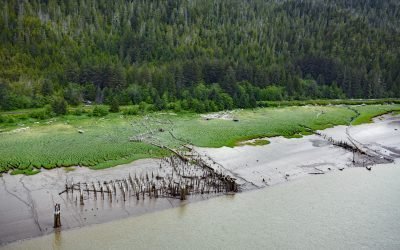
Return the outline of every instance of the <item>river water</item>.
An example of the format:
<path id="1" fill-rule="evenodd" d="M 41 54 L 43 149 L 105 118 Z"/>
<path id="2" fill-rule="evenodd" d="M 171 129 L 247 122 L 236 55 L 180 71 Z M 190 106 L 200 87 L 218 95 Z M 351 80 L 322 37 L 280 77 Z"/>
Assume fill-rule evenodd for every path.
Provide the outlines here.
<path id="1" fill-rule="evenodd" d="M 210 199 L 202 202 L 192 203 L 175 208 L 102 224 L 50 234 L 42 237 L 6 245 L 3 249 L 222 249 L 353 249 L 400 249 L 400 163 L 381 165 L 368 171 L 363 168 L 352 168 L 323 175 L 310 176 L 268 188 Z"/>

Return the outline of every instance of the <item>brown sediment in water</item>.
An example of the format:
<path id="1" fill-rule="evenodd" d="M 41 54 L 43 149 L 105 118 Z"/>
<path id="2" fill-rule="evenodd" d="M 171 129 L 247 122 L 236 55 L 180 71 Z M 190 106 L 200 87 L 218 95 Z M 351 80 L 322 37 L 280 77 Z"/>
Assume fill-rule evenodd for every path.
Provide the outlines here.
<path id="1" fill-rule="evenodd" d="M 12 241 L 44 235 L 53 232 L 53 210 L 56 203 L 61 204 L 61 220 L 62 230 L 96 224 L 178 206 L 190 202 L 199 201 L 220 195 L 221 193 L 198 194 L 187 197 L 185 201 L 170 197 L 158 199 L 148 197 L 137 200 L 136 195 L 131 195 L 124 202 L 120 195 L 112 198 L 111 203 L 106 194 L 104 200 L 99 196 L 95 199 L 93 194 L 84 194 L 84 205 L 80 204 L 79 191 L 67 192 L 59 195 L 65 188 L 66 181 L 77 183 L 94 183 L 122 179 L 131 176 L 160 171 L 160 160 L 146 159 L 113 168 L 96 171 L 81 167 L 76 167 L 74 171 L 66 171 L 62 169 L 44 170 L 35 176 L 9 175 L 3 175 L 0 185 L 0 244 L 5 244 Z M 286 139 L 282 137 L 269 138 L 270 144 L 261 146 L 244 146 L 232 148 L 225 147 L 216 149 L 196 148 L 205 162 L 218 166 L 216 172 L 235 177 L 243 190 L 253 189 L 285 182 L 311 174 L 322 174 L 335 170 L 364 165 L 367 158 L 361 155 L 356 155 L 353 164 L 353 153 L 335 146 L 316 134 L 297 139 Z M 340 126 L 324 130 L 323 133 L 336 140 L 349 141 L 349 135 L 363 147 L 382 156 L 395 158 L 399 157 L 400 133 L 400 116 L 393 117 L 386 115 L 381 119 L 375 119 L 375 123 L 356 126 L 352 127 Z M 170 174 L 166 167 L 163 174 Z"/>
<path id="2" fill-rule="evenodd" d="M 139 161 L 114 168 L 96 171 L 86 168 L 76 167 L 74 171 L 67 171 L 63 169 L 45 170 L 39 174 L 32 176 L 17 176 L 5 175 L 2 179 L 2 185 L 0 189 L 0 197 L 5 201 L 0 207 L 1 218 L 0 243 L 3 244 L 17 240 L 43 235 L 53 232 L 58 225 L 53 224 L 53 209 L 55 204 L 60 204 L 62 229 L 69 229 L 108 221 L 174 207 L 191 202 L 202 200 L 217 196 L 229 191 L 236 191 L 234 181 L 216 168 L 202 166 L 183 161 L 177 157 L 172 157 L 161 160 L 149 159 Z"/>

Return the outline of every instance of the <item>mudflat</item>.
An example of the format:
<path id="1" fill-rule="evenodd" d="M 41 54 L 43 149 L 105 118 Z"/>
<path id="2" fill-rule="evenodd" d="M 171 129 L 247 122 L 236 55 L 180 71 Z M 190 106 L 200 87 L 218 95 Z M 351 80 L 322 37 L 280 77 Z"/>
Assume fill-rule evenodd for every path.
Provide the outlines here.
<path id="1" fill-rule="evenodd" d="M 338 126 L 318 132 L 325 135 L 311 135 L 293 139 L 288 139 L 281 137 L 267 138 L 271 143 L 267 145 L 257 146 L 240 146 L 232 148 L 225 147 L 219 148 L 195 148 L 202 156 L 218 165 L 221 171 L 235 178 L 243 191 L 274 185 L 312 174 L 323 174 L 333 171 L 356 167 L 372 168 L 379 167 L 378 163 L 385 163 L 400 157 L 400 116 L 385 115 L 374 119 L 373 123 L 356 126 Z M 83 207 L 79 202 L 78 192 L 58 194 L 65 189 L 65 181 L 83 182 L 87 183 L 125 178 L 129 175 L 138 175 L 151 171 L 161 171 L 168 172 L 168 169 L 160 170 L 160 159 L 145 159 L 116 167 L 102 170 L 92 170 L 78 166 L 71 169 L 62 169 L 44 170 L 39 174 L 31 176 L 15 175 L 2 175 L 0 185 L 0 196 L 2 200 L 0 207 L 0 243 L 3 245 L 17 240 L 40 236 L 54 232 L 53 225 L 53 208 L 56 203 L 61 204 L 61 221 L 63 230 L 101 223 L 118 219 L 170 208 L 220 195 L 219 193 L 189 196 L 185 201 L 171 198 L 137 200 L 134 195 L 129 196 L 124 202 L 119 195 L 111 202 L 107 199 L 100 199 L 85 198 Z M 352 143 L 364 151 L 367 155 L 356 153 L 334 145 L 327 138 Z"/>

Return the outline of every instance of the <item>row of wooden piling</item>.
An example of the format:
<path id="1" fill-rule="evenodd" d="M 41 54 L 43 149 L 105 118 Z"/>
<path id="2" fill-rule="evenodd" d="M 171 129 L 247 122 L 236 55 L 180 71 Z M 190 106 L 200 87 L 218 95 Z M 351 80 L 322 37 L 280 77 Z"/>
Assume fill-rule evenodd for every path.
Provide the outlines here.
<path id="1" fill-rule="evenodd" d="M 321 137 L 329 142 L 334 145 L 345 149 L 353 152 L 357 152 L 361 154 L 365 154 L 365 152 L 364 152 L 357 147 L 345 141 L 340 140 L 336 140 L 331 137 L 316 131 L 315 134 Z"/>
<path id="2" fill-rule="evenodd" d="M 97 199 L 99 195 L 104 200 L 106 194 L 110 202 L 117 199 L 117 194 L 124 202 L 130 197 L 134 197 L 138 200 L 147 198 L 178 198 L 184 201 L 188 195 L 237 192 L 239 188 L 234 178 L 216 171 L 205 162 L 198 159 L 187 161 L 175 156 L 163 158 L 160 162 L 160 169 L 167 167 L 172 171 L 164 176 L 160 175 L 159 171 L 150 173 L 146 172 L 145 175 L 137 176 L 136 172 L 132 177 L 130 173 L 126 178 L 100 182 L 100 181 L 88 183 L 75 183 L 66 181 L 65 186 L 65 190 L 59 194 L 65 193 L 73 195 L 75 191 L 79 197 L 79 204 L 84 206 L 84 200 L 90 197 Z"/>
<path id="3" fill-rule="evenodd" d="M 316 135 L 321 136 L 321 137 L 329 142 L 334 145 L 340 147 L 353 153 L 353 158 L 351 163 L 356 164 L 355 156 L 356 154 L 360 155 L 364 155 L 369 162 L 373 164 L 379 161 L 389 162 L 393 162 L 393 159 L 390 158 L 375 152 L 375 154 L 361 149 L 354 143 L 350 140 L 350 143 L 343 141 L 334 140 L 333 138 L 321 133 L 317 132 L 315 132 Z M 362 162 L 362 167 L 366 167 L 367 170 L 371 170 L 371 168 L 367 163 L 367 166 L 365 160 L 363 161 Z"/>

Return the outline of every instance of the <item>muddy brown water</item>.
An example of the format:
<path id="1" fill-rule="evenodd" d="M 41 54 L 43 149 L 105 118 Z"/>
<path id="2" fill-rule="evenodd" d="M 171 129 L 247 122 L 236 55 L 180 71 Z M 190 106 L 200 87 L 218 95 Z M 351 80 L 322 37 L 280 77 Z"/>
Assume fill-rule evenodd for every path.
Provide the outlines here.
<path id="1" fill-rule="evenodd" d="M 113 168 L 97 171 L 82 167 L 76 167 L 74 171 L 67 172 L 63 169 L 44 170 L 39 174 L 32 176 L 17 176 L 5 175 L 1 178 L 0 187 L 0 244 L 5 244 L 17 240 L 45 235 L 54 231 L 53 224 L 53 214 L 54 204 L 61 204 L 61 217 L 62 229 L 70 229 L 114 220 L 119 218 L 123 218 L 175 207 L 191 202 L 199 201 L 213 197 L 218 194 L 208 194 L 191 196 L 185 201 L 181 201 L 177 198 L 151 198 L 147 197 L 143 200 L 141 196 L 139 201 L 134 194 L 130 194 L 124 202 L 120 194 L 109 196 L 106 192 L 103 199 L 99 192 L 95 198 L 93 193 L 84 192 L 84 205 L 80 204 L 79 191 L 59 193 L 65 190 L 66 179 L 70 184 L 72 180 L 76 183 L 106 181 L 127 178 L 129 174 L 143 174 L 147 171 L 158 170 L 159 166 L 159 160 L 147 159 Z M 86 186 L 82 185 L 83 191 Z"/>
<path id="2" fill-rule="evenodd" d="M 233 176 L 247 189 L 270 187 L 257 192 L 247 192 L 232 196 L 223 197 L 187 206 L 193 201 L 207 200 L 211 196 L 194 196 L 183 202 L 178 199 L 149 199 L 137 201 L 134 197 L 126 201 L 116 200 L 111 203 L 106 199 L 87 199 L 82 207 L 74 196 L 58 195 L 64 188 L 66 178 L 73 178 L 75 182 L 101 181 L 124 177 L 133 171 L 141 172 L 157 168 L 159 164 L 157 160 L 142 160 L 129 164 L 99 171 L 93 171 L 86 168 L 77 168 L 71 172 L 60 169 L 46 171 L 34 176 L 16 176 L 4 175 L 0 182 L 0 244 L 4 245 L 16 240 L 40 236 L 51 241 L 62 248 L 74 248 L 76 239 L 73 232 L 84 232 L 99 229 L 95 234 L 107 236 L 102 230 L 103 225 L 84 227 L 125 218 L 108 229 L 111 242 L 118 241 L 125 242 L 112 232 L 118 232 L 124 235 L 122 229 L 133 232 L 140 246 L 158 247 L 149 242 L 150 237 L 164 239 L 172 234 L 181 234 L 185 240 L 172 240 L 185 242 L 188 237 L 198 241 L 202 237 L 211 237 L 207 231 L 213 232 L 215 227 L 216 233 L 222 235 L 230 231 L 233 235 L 242 234 L 249 238 L 248 245 L 251 239 L 257 247 L 284 238 L 284 234 L 292 231 L 288 228 L 279 228 L 279 224 L 269 214 L 250 215 L 255 211 L 266 209 L 279 217 L 285 225 L 289 226 L 292 219 L 284 221 L 288 214 L 280 213 L 276 203 L 281 205 L 284 212 L 290 206 L 313 209 L 310 205 L 292 197 L 292 191 L 306 189 L 302 195 L 305 200 L 326 187 L 319 179 L 328 181 L 332 178 L 339 182 L 331 182 L 331 190 L 320 191 L 329 193 L 348 185 L 349 190 L 355 188 L 365 196 L 371 191 L 369 182 L 358 184 L 363 188 L 354 187 L 353 183 L 358 183 L 358 175 L 363 176 L 372 182 L 376 181 L 376 190 L 382 189 L 391 194 L 390 189 L 397 191 L 398 186 L 385 186 L 394 183 L 382 181 L 385 177 L 389 180 L 399 177 L 396 163 L 380 169 L 382 165 L 373 166 L 372 171 L 353 167 L 351 153 L 327 143 L 314 134 L 300 139 L 270 138 L 270 145 L 258 146 L 245 146 L 233 148 L 205 149 L 197 149 L 202 153 L 207 154 Z M 383 155 L 398 158 L 400 147 L 400 117 L 383 116 L 374 123 L 351 127 L 348 131 L 352 137 L 363 145 Z M 54 235 L 52 212 L 54 203 L 61 203 L 62 229 L 83 228 L 78 230 L 63 231 Z M 322 131 L 334 138 L 347 140 L 346 126 L 339 126 Z M 169 210 L 178 207 L 175 211 L 187 211 L 182 222 L 172 222 L 164 217 Z M 339 210 L 370 210 L 370 205 L 360 201 L 361 207 L 353 202 L 344 205 Z M 158 227 L 147 228 L 139 222 L 150 235 L 146 238 L 138 227 L 124 224 L 126 219 L 136 225 L 139 220 Z M 393 211 L 390 218 L 397 219 L 399 200 L 389 198 L 386 202 Z M 270 240 L 256 241 L 253 236 L 258 235 L 258 229 L 279 238 L 263 236 Z M 222 207 L 204 208 L 208 215 L 195 209 L 203 203 Z M 247 224 L 256 223 L 253 230 L 248 226 L 249 233 L 244 233 L 238 224 Z M 308 228 L 307 215 L 310 222 L 314 221 L 312 214 L 304 214 L 303 226 Z M 269 224 L 283 231 L 281 236 L 271 233 Z M 13 244 L 8 247 L 35 247 L 26 241 L 21 244 Z M 288 196 L 301 203 L 297 205 L 288 200 L 286 206 L 280 199 L 286 200 Z M 326 176 L 340 176 L 349 183 L 319 174 L 334 172 Z M 344 201 L 333 200 L 321 193 L 327 200 L 322 202 L 330 204 Z M 99 248 L 108 248 L 104 241 L 97 237 Z M 53 247 L 40 242 L 42 238 L 32 240 L 45 248 Z M 238 206 L 237 210 L 223 212 L 226 206 Z M 331 210 L 316 211 L 317 219 Z M 209 242 L 219 246 L 223 243 L 218 238 Z M 398 228 L 393 227 L 385 233 L 399 233 Z M 257 226 L 257 221 L 263 221 L 265 216 L 264 229 Z M 86 238 L 82 236 L 81 241 L 95 237 L 88 232 Z M 269 198 L 269 192 L 281 193 L 282 197 L 273 195 Z M 56 239 L 63 241 L 65 235 L 71 239 L 59 244 Z M 175 245 L 165 245 L 171 247 L 184 247 L 183 242 Z M 360 219 L 359 226 L 369 226 L 367 217 L 364 225 Z M 219 214 L 224 221 L 214 218 L 214 213 Z M 200 226 L 209 222 L 211 230 Z M 333 195 L 353 196 L 347 192 Z M 286 244 L 271 244 L 271 246 L 291 246 Z M 316 233 L 320 228 L 314 226 L 312 233 Z M 292 183 L 304 183 L 295 188 Z M 318 173 L 317 177 L 310 178 L 310 174 Z M 334 221 L 326 221 L 329 228 Z M 192 230 L 200 236 L 188 234 Z M 84 243 L 79 243 L 78 248 L 84 248 Z M 341 229 L 339 224 L 335 232 L 339 233 Z M 150 234 L 149 230 L 154 230 L 158 234 Z M 163 235 L 162 229 L 171 233 Z M 129 245 L 117 245 L 124 249 Z M 381 177 L 372 179 L 381 172 Z M 287 191 L 266 191 L 271 189 Z M 218 227 L 223 227 L 224 231 L 219 231 Z M 142 239 L 138 239 L 136 235 L 142 235 Z M 386 246 L 391 249 L 394 243 Z M 377 239 L 372 237 L 371 244 Z M 388 211 L 376 211 L 383 214 Z M 314 185 L 311 189 L 308 182 Z M 236 242 L 234 237 L 229 241 Z M 268 200 L 268 204 L 264 203 L 264 199 Z M 238 219 L 228 216 L 235 215 Z M 375 201 L 380 196 L 376 194 Z M 251 202 L 250 197 L 256 199 Z M 156 211 L 167 210 L 161 213 Z M 246 215 L 239 216 L 240 212 Z M 196 222 L 200 225 L 199 231 Z M 383 221 L 381 227 L 387 222 Z"/>
<path id="3" fill-rule="evenodd" d="M 400 165 L 391 164 L 369 171 L 359 168 L 354 168 L 325 175 L 311 176 L 273 187 L 237 194 L 233 196 L 224 196 L 197 203 L 193 203 L 175 208 L 117 221 L 49 235 L 35 239 L 7 245 L 4 249 L 400 249 L 400 181 Z"/>

